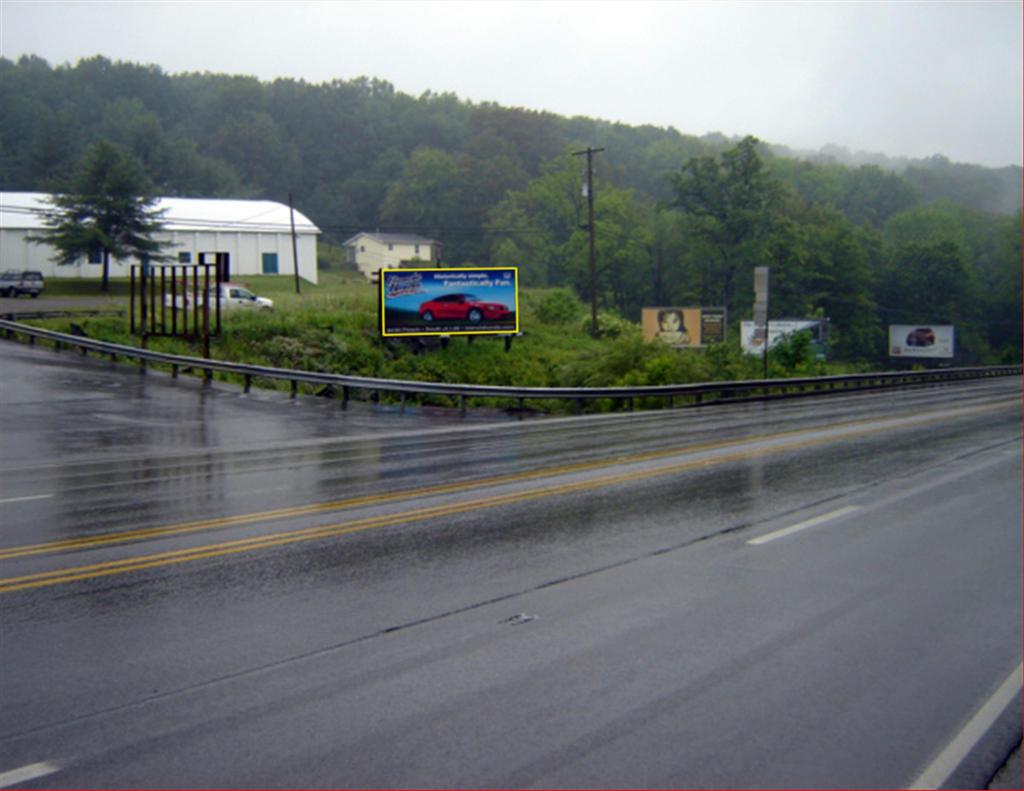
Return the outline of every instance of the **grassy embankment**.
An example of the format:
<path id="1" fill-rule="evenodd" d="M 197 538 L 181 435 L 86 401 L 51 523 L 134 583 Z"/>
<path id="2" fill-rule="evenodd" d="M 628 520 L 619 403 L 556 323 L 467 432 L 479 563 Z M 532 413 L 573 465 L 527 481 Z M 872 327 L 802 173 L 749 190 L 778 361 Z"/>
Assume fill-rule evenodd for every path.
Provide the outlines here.
<path id="1" fill-rule="evenodd" d="M 259 294 L 274 299 L 274 312 L 224 314 L 222 335 L 211 342 L 212 358 L 297 369 L 386 378 L 517 386 L 560 387 L 649 385 L 761 378 L 761 360 L 741 354 L 736 341 L 706 349 L 678 350 L 643 342 L 639 326 L 611 314 L 601 314 L 602 338 L 589 337 L 589 310 L 564 289 L 520 291 L 520 326 L 523 333 L 506 353 L 501 337 L 453 337 L 446 348 L 424 348 L 415 340 L 382 339 L 378 326 L 376 288 L 355 272 L 320 271 L 317 286 L 304 281 L 297 295 L 293 278 L 257 276 L 238 278 Z M 137 346 L 140 340 L 130 334 L 127 316 L 79 317 L 38 322 L 66 332 L 74 320 L 90 337 Z M 49 279 L 47 297 L 103 297 L 98 281 Z M 772 364 L 772 376 L 828 374 L 823 364 L 782 354 Z M 150 338 L 149 349 L 196 356 L 201 353 L 196 345 L 179 339 Z M 111 302 L 125 307 L 129 288 L 126 280 L 111 280 Z M 572 404 L 554 401 L 530 406 L 565 412 Z M 450 398 L 429 397 L 429 404 L 452 405 Z M 587 409 L 609 409 L 612 403 L 590 403 Z M 640 406 L 657 408 L 664 403 L 659 399 Z M 288 387 L 287 383 L 260 383 L 269 386 Z M 37 306 L 45 310 L 45 297 Z M 512 403 L 490 402 L 499 407 Z"/>

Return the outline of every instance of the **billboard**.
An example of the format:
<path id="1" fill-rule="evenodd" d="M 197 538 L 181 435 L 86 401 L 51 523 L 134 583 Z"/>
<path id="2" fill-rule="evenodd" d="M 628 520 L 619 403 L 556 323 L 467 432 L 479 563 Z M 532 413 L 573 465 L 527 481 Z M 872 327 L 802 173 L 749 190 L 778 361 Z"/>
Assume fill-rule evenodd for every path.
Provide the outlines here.
<path id="1" fill-rule="evenodd" d="M 642 308 L 641 321 L 644 340 L 649 342 L 658 341 L 677 348 L 696 347 L 723 341 L 724 336 L 724 308 L 679 307 Z"/>
<path id="2" fill-rule="evenodd" d="M 790 334 L 804 330 L 810 331 L 812 335 L 812 343 L 821 344 L 827 340 L 825 336 L 827 320 L 817 319 L 789 320 L 769 320 L 767 337 L 769 349 L 773 348 L 777 343 Z M 764 332 L 762 326 L 761 333 L 757 331 L 757 325 L 752 321 L 743 321 L 740 328 L 741 332 L 741 347 L 744 352 L 751 354 L 762 354 L 764 350 Z"/>
<path id="3" fill-rule="evenodd" d="M 708 345 L 725 342 L 725 308 L 703 308 L 701 314 L 701 345 Z"/>
<path id="4" fill-rule="evenodd" d="M 889 355 L 895 357 L 939 358 L 948 359 L 954 357 L 954 326 L 950 325 L 889 325 Z"/>
<path id="5" fill-rule="evenodd" d="M 495 267 L 491 268 L 453 268 L 385 269 L 379 274 L 381 331 L 384 336 L 510 334 L 518 333 L 518 283 L 516 267 Z"/>

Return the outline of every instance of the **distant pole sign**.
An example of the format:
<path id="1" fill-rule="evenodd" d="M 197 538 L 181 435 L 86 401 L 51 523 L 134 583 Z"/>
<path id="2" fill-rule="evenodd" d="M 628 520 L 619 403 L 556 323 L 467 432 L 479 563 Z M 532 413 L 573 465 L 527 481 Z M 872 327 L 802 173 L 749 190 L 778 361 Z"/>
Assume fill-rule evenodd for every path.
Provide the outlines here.
<path id="1" fill-rule="evenodd" d="M 754 322 L 755 342 L 761 345 L 763 356 L 764 377 L 767 378 L 768 363 L 767 358 L 769 335 L 768 313 L 769 293 L 769 268 L 763 266 L 754 268 L 754 289 L 755 293 L 754 314 Z"/>
<path id="2" fill-rule="evenodd" d="M 754 268 L 754 288 L 755 296 L 753 320 L 755 327 L 755 331 L 760 337 L 765 338 L 767 334 L 769 287 L 769 268 L 764 266 Z"/>

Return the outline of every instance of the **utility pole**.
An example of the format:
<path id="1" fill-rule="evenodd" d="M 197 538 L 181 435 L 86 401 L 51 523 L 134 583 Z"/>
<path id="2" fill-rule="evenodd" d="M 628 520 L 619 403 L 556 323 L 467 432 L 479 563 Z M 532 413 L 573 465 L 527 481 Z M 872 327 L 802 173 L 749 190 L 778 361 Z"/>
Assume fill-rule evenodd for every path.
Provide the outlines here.
<path id="1" fill-rule="evenodd" d="M 588 206 L 588 222 L 586 228 L 589 234 L 589 269 L 591 308 L 591 333 L 593 338 L 598 336 L 596 263 L 593 174 L 593 154 L 605 150 L 601 148 L 594 148 L 588 147 L 585 151 L 573 152 L 574 156 L 586 155 L 587 167 L 587 178 L 585 188 Z"/>
<path id="2" fill-rule="evenodd" d="M 301 294 L 300 287 L 299 269 L 297 253 L 297 243 L 294 218 L 294 210 L 293 206 L 292 193 L 289 191 L 288 198 L 289 210 L 290 214 L 291 236 L 296 294 Z"/>

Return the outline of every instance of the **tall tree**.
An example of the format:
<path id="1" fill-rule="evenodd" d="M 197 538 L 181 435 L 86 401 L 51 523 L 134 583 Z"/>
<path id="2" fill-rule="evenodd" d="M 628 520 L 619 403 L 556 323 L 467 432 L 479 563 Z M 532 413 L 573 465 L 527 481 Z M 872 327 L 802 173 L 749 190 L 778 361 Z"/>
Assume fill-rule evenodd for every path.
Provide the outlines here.
<path id="1" fill-rule="evenodd" d="M 156 200 L 145 172 L 137 159 L 121 147 L 102 140 L 88 148 L 78 171 L 70 181 L 67 189 L 49 198 L 52 209 L 45 214 L 46 230 L 29 239 L 35 243 L 53 245 L 57 254 L 54 259 L 60 264 L 75 264 L 81 257 L 99 253 L 102 257 L 102 291 L 109 291 L 109 264 L 111 255 L 121 260 L 130 257 L 158 260 L 167 257 L 159 252 L 165 244 L 152 237 L 161 230 L 160 213 L 152 208 Z"/>
<path id="2" fill-rule="evenodd" d="M 738 276 L 766 258 L 765 246 L 774 224 L 776 206 L 780 193 L 780 185 L 766 170 L 757 149 L 759 140 L 749 135 L 719 157 L 705 156 L 692 158 L 672 179 L 676 205 L 684 212 L 688 232 L 706 245 L 705 282 L 712 293 L 705 294 L 705 298 L 720 299 L 729 310 L 734 309 Z"/>
<path id="3" fill-rule="evenodd" d="M 578 164 L 567 153 L 547 163 L 544 174 L 532 180 L 521 190 L 509 192 L 490 212 L 487 230 L 492 241 L 491 260 L 502 263 L 516 263 L 520 268 L 520 276 L 523 283 L 532 287 L 558 286 L 567 284 L 571 279 L 567 263 L 584 249 L 586 236 L 580 227 L 585 218 Z M 599 199 L 604 192 L 597 190 Z"/>
<path id="4" fill-rule="evenodd" d="M 456 157 L 446 152 L 425 147 L 415 150 L 405 164 L 398 180 L 393 182 L 384 200 L 380 210 L 381 219 L 387 226 L 416 232 L 442 240 L 446 229 L 456 224 L 458 220 L 459 190 L 460 186 L 458 163 Z"/>

